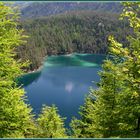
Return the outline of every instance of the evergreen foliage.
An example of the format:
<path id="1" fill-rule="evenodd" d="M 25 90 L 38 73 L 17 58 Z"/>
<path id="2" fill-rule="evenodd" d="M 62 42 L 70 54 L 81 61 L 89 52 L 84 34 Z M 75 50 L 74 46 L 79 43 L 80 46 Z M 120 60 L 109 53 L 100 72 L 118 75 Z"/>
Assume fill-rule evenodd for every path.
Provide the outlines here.
<path id="1" fill-rule="evenodd" d="M 128 42 L 128 46 L 123 45 L 115 40 L 113 36 L 109 37 L 110 44 L 109 51 L 110 58 L 104 61 L 103 70 L 99 72 L 101 80 L 98 84 L 99 88 L 96 90 L 91 89 L 89 94 L 85 101 L 85 103 L 81 108 L 80 112 L 81 116 L 80 120 L 74 118 L 71 123 L 72 131 L 72 137 L 82 138 L 99 137 L 140 137 L 140 65 L 140 19 L 139 15 L 140 11 L 140 2 L 130 3 L 125 2 L 124 5 L 125 7 L 121 16 L 122 19 L 126 18 L 129 22 L 131 30 L 133 30 L 133 33 L 127 37 Z M 58 114 L 58 109 L 54 106 L 50 107 L 44 106 L 41 113 L 35 121 L 34 116 L 31 112 L 32 110 L 30 106 L 24 102 L 26 99 L 24 90 L 20 88 L 14 80 L 23 73 L 22 68 L 28 65 L 20 60 L 15 60 L 16 56 L 17 46 L 20 46 L 24 41 L 23 31 L 18 28 L 21 27 L 17 24 L 18 18 L 18 14 L 16 14 L 16 10 L 0 2 L 0 138 L 25 138 L 29 137 L 52 138 L 63 138 L 67 137 L 65 128 L 64 127 L 64 118 L 61 118 Z M 73 15 L 70 19 L 74 22 L 70 27 L 75 31 L 71 35 L 76 41 L 76 46 L 70 49 L 68 44 L 63 46 L 61 43 L 66 43 L 64 37 L 71 39 L 67 36 L 59 36 L 53 43 L 58 40 L 58 50 L 51 48 L 42 48 L 48 52 L 58 54 L 62 52 L 71 52 L 75 50 L 75 47 L 79 52 L 84 50 L 78 50 L 83 46 L 77 44 L 81 43 L 81 32 L 87 29 L 82 30 L 85 24 L 84 20 L 78 20 Z M 57 36 L 62 33 L 66 32 L 57 26 L 54 28 L 56 22 L 60 23 L 58 18 L 50 22 L 53 23 L 53 28 L 56 32 L 52 32 L 50 23 L 41 29 L 43 33 L 44 29 L 50 30 L 51 38 L 57 34 Z M 82 21 L 83 26 L 78 26 L 77 23 Z M 32 32 L 32 35 L 35 35 L 33 31 L 33 26 L 30 24 Z M 89 46 L 85 51 L 93 51 Z M 41 35 L 40 29 L 34 31 Z M 65 19 L 60 21 L 66 23 Z M 41 26 L 40 22 L 36 27 Z M 64 24 L 66 29 L 68 24 Z M 98 34 L 103 33 L 97 31 Z M 43 25 L 46 20 L 45 18 Z"/>
<path id="2" fill-rule="evenodd" d="M 39 133 L 37 137 L 44 138 L 63 138 L 65 137 L 66 139 L 66 131 L 64 127 L 64 119 L 62 118 L 58 115 L 58 110 L 56 106 L 55 108 L 54 104 L 52 107 L 45 106 L 42 108 L 42 112 L 39 116 L 37 120 L 38 124 L 38 126 L 39 130 L 38 128 Z"/>
<path id="3" fill-rule="evenodd" d="M 22 42 L 22 38 L 23 38 L 22 34 L 22 30 L 18 30 L 16 21 L 18 20 L 18 15 L 15 14 L 15 10 L 7 6 L 5 6 L 1 1 L 0 4 L 0 136 L 1 138 L 6 137 L 25 137 L 28 132 L 30 135 L 33 128 L 32 127 L 31 121 L 33 116 L 31 113 L 31 108 L 26 104 L 23 102 L 25 101 L 24 90 L 19 87 L 18 88 L 15 81 L 15 78 L 22 74 L 21 68 L 26 64 L 21 62 L 14 59 L 15 55 L 16 55 L 15 50 L 16 46 L 19 46 Z"/>
<path id="4" fill-rule="evenodd" d="M 8 6 L 5 6 L 1 1 L 0 4 L 0 138 L 27 138 L 32 137 L 30 138 L 37 137 L 65 137 L 65 130 L 63 127 L 63 121 L 59 115 L 57 115 L 57 108 L 53 106 L 52 108 L 46 107 L 43 108 L 43 112 L 42 113 L 38 119 L 38 123 L 37 125 L 36 119 L 35 121 L 34 116 L 31 112 L 32 110 L 29 105 L 25 103 L 26 99 L 25 95 L 25 91 L 19 87 L 15 81 L 16 78 L 22 74 L 23 74 L 22 68 L 28 65 L 26 64 L 28 63 L 22 63 L 21 60 L 15 60 L 16 53 L 17 46 L 21 45 L 25 36 L 22 35 L 23 31 L 18 29 L 18 23 L 17 25 L 18 18 L 18 14 L 16 14 L 16 9 L 14 9 Z M 38 133 L 38 128 L 36 127 L 39 125 L 41 129 L 41 134 Z M 43 124 L 41 123 L 47 120 L 45 124 L 41 125 Z M 44 132 L 44 136 L 42 136 L 42 131 Z M 40 133 L 40 128 L 39 131 Z"/>

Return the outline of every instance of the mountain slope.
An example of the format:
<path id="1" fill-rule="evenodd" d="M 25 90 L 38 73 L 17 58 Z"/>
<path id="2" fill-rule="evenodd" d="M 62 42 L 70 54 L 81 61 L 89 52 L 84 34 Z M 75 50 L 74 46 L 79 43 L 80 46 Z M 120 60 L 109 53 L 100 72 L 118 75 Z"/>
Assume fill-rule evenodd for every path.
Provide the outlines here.
<path id="1" fill-rule="evenodd" d="M 21 13 L 22 19 L 27 19 L 40 17 L 45 16 L 54 15 L 62 13 L 65 13 L 71 11 L 88 10 L 93 10 L 103 12 L 107 12 L 120 13 L 122 11 L 122 7 L 120 3 L 118 2 L 31 2 L 29 5 L 26 1 L 25 4 L 23 2 L 22 5 L 23 5 L 21 9 Z"/>
<path id="2" fill-rule="evenodd" d="M 43 59 L 46 55 L 50 55 L 67 54 L 74 52 L 83 53 L 97 53 L 104 54 L 107 52 L 108 44 L 108 36 L 110 35 L 114 35 L 119 41 L 124 43 L 125 46 L 127 46 L 126 35 L 130 34 L 130 30 L 128 26 L 127 22 L 119 21 L 118 18 L 118 14 L 108 13 L 103 12 L 87 11 L 83 10 L 81 11 L 73 11 L 57 15 L 50 16 L 37 18 L 35 19 L 29 19 L 25 21 L 20 21 L 22 22 L 22 26 L 24 29 L 27 35 L 29 35 L 28 41 L 26 45 L 21 47 L 19 51 L 18 56 L 21 58 L 28 59 L 32 62 L 31 69 L 37 68 L 40 66 Z"/>

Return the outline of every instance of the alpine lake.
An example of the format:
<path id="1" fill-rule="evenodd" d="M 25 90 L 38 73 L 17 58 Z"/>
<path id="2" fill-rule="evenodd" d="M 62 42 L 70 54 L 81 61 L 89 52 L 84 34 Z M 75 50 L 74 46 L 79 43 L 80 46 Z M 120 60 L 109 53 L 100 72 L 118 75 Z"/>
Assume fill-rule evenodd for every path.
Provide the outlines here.
<path id="1" fill-rule="evenodd" d="M 20 77 L 20 82 L 23 86 L 25 90 L 27 98 L 27 103 L 29 103 L 33 109 L 33 113 L 37 115 L 41 112 L 42 105 L 46 105 L 51 106 L 54 104 L 58 107 L 59 112 L 58 112 L 61 116 L 66 118 L 65 122 L 65 126 L 68 127 L 71 120 L 73 116 L 77 118 L 81 117 L 80 116 L 78 112 L 79 112 L 79 110 L 80 106 L 84 104 L 85 97 L 89 94 L 89 90 L 90 88 L 97 89 L 96 82 L 99 82 L 100 78 L 98 74 L 98 73 L 101 69 L 101 65 L 106 56 L 105 55 L 89 54 L 82 54 L 74 53 L 69 55 L 65 55 L 51 56 L 47 57 L 43 64 L 42 69 L 39 71 L 27 74 L 23 75 L 25 76 Z"/>

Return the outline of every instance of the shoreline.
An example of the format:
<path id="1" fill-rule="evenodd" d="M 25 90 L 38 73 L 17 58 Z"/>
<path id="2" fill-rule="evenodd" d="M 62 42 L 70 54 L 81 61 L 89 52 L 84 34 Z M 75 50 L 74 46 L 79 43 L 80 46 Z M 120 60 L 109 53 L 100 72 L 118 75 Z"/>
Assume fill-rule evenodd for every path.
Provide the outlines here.
<path id="1" fill-rule="evenodd" d="M 42 70 L 44 61 L 45 61 L 46 55 L 43 59 L 43 62 L 42 60 L 41 66 L 36 69 L 27 71 L 25 74 L 29 74 L 37 72 L 40 72 Z M 91 54 L 93 53 L 78 53 L 74 52 L 74 53 L 60 54 L 56 55 L 51 55 L 47 57 L 56 56 L 62 56 L 62 55 L 70 57 L 71 56 L 74 54 L 84 54 L 82 55 Z M 104 54 L 95 54 L 98 55 L 106 55 Z"/>
<path id="2" fill-rule="evenodd" d="M 40 66 L 36 69 L 31 70 L 27 71 L 26 75 L 27 74 L 32 74 L 30 73 L 40 72 L 43 67 L 43 64 L 47 56 L 45 56 L 42 61 L 41 64 L 41 66 Z"/>
<path id="3" fill-rule="evenodd" d="M 28 71 L 26 74 L 34 73 L 37 72 L 42 71 L 40 70 L 44 67 L 42 66 L 39 67 L 39 68 L 32 70 Z"/>

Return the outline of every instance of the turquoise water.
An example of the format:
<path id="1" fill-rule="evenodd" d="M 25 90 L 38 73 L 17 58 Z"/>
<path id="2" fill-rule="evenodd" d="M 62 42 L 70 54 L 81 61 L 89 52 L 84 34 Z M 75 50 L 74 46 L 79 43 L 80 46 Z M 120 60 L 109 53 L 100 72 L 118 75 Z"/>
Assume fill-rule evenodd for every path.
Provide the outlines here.
<path id="1" fill-rule="evenodd" d="M 103 55 L 85 54 L 70 54 L 72 55 L 51 56 L 46 58 L 42 68 L 39 72 L 36 72 L 24 75 L 20 80 L 24 87 L 29 102 L 33 108 L 33 113 L 38 114 L 43 104 L 50 105 L 54 104 L 58 107 L 60 116 L 67 118 L 65 122 L 65 123 L 67 127 L 73 115 L 74 116 L 78 118 L 79 118 L 79 113 L 78 115 L 79 108 L 82 104 L 83 106 L 85 96 L 88 94 L 90 86 L 91 87 L 96 88 L 96 84 L 92 81 L 98 82 L 99 80 L 98 71 L 101 70 L 101 66 L 102 62 L 105 58 L 105 56 Z"/>

